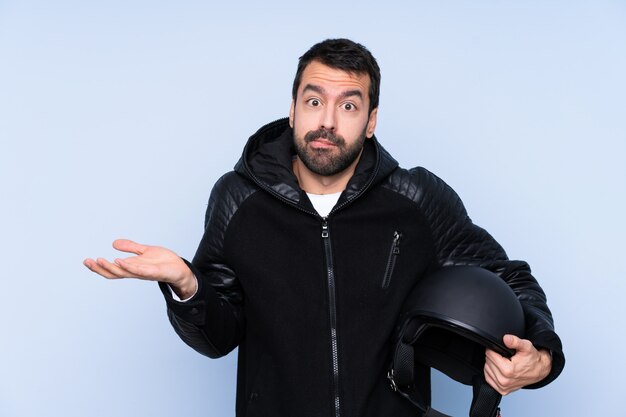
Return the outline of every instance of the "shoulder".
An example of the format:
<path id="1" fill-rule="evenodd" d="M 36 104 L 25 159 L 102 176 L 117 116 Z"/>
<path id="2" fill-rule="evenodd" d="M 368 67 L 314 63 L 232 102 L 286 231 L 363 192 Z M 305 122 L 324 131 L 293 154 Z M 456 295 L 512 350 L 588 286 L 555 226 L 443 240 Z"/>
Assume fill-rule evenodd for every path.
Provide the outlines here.
<path id="1" fill-rule="evenodd" d="M 205 221 L 205 226 L 217 217 L 227 224 L 243 202 L 259 189 L 254 183 L 234 171 L 230 171 L 219 178 L 212 189 L 208 204 Z"/>
<path id="2" fill-rule="evenodd" d="M 407 198 L 420 205 L 437 203 L 454 204 L 460 203 L 460 199 L 454 190 L 442 179 L 424 167 L 415 167 L 410 169 L 398 168 L 389 175 L 383 186 L 402 195 Z"/>
<path id="3" fill-rule="evenodd" d="M 259 188 L 246 178 L 234 171 L 229 171 L 217 180 L 211 192 L 211 199 L 228 200 L 241 202 L 247 198 L 251 194 L 258 190 Z"/>

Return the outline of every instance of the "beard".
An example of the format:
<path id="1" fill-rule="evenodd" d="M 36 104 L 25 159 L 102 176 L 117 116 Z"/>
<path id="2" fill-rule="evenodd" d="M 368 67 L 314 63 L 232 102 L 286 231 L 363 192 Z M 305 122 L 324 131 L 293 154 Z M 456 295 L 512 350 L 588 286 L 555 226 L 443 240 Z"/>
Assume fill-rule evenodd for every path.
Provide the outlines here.
<path id="1" fill-rule="evenodd" d="M 352 145 L 348 145 L 343 137 L 332 132 L 333 131 L 321 128 L 314 131 L 310 131 L 302 138 L 294 131 L 294 143 L 297 155 L 307 168 L 313 173 L 324 176 L 331 176 L 340 173 L 349 167 L 352 163 L 358 159 L 363 148 L 366 136 L 366 129 L 364 129 L 357 139 Z M 318 138 L 322 138 L 336 146 L 329 148 L 313 149 L 307 145 Z"/>

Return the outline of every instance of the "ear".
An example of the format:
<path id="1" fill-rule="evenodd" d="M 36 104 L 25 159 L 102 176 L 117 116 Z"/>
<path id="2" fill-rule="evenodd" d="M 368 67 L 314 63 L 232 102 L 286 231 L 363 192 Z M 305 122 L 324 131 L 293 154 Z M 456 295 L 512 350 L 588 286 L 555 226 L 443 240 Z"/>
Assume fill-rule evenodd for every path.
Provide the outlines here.
<path id="1" fill-rule="evenodd" d="M 292 98 L 289 114 L 289 124 L 292 129 L 294 126 L 295 107 L 295 102 Z"/>
<path id="2" fill-rule="evenodd" d="M 371 111 L 367 125 L 366 132 L 366 136 L 367 138 L 371 138 L 374 134 L 375 129 L 377 120 L 377 114 L 378 108 L 376 108 Z"/>

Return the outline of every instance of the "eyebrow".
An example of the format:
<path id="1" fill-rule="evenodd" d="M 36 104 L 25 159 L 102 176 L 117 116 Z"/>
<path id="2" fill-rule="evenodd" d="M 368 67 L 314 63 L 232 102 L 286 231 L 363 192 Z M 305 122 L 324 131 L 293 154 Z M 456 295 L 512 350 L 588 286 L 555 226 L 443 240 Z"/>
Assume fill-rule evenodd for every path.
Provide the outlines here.
<path id="1" fill-rule="evenodd" d="M 363 96 L 360 90 L 355 89 L 353 90 L 349 90 L 342 92 L 339 96 L 340 100 L 348 97 L 352 97 L 356 96 L 363 100 Z M 303 90 L 303 93 L 309 90 L 325 96 L 326 92 L 321 86 L 311 84 L 306 84 Z"/>

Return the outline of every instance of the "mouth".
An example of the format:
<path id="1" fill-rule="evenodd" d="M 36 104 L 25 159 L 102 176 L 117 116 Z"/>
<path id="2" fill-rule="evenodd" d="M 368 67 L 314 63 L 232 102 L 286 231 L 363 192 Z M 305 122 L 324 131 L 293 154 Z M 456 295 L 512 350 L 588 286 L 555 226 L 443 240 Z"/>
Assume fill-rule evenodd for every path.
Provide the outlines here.
<path id="1" fill-rule="evenodd" d="M 305 135 L 304 140 L 308 144 L 314 149 L 320 150 L 325 149 L 330 149 L 340 147 L 343 141 L 341 137 L 337 135 L 333 132 L 325 129 L 317 129 L 319 130 L 309 132 Z"/>
<path id="2" fill-rule="evenodd" d="M 314 148 L 315 149 L 325 149 L 332 148 L 337 146 L 337 144 L 332 141 L 329 140 L 324 138 L 317 138 L 310 141 L 309 142 L 310 146 Z"/>

